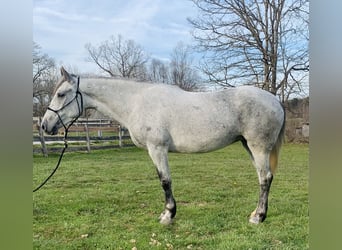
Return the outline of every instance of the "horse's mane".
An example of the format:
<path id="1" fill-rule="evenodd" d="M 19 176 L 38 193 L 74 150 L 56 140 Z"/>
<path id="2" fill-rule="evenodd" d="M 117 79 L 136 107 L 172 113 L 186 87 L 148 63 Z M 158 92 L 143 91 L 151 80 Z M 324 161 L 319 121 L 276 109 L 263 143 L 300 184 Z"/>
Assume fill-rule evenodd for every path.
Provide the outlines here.
<path id="1" fill-rule="evenodd" d="M 182 89 L 177 85 L 175 84 L 168 84 L 159 82 L 155 82 L 150 80 L 146 80 L 137 78 L 128 78 L 117 76 L 108 76 L 88 75 L 81 75 L 79 76 L 74 74 L 70 74 L 70 76 L 74 77 L 78 77 L 82 78 L 80 80 L 81 82 L 83 78 L 84 79 L 91 80 L 91 79 L 96 80 L 118 80 L 134 82 L 148 84 L 164 84 L 175 87 Z M 64 77 L 62 77 L 57 82 L 53 91 L 53 95 L 55 95 L 55 94 L 58 89 L 66 80 Z"/>
<path id="2" fill-rule="evenodd" d="M 157 84 L 160 82 L 156 82 L 149 80 L 147 80 L 139 78 L 127 78 L 119 76 L 98 76 L 84 75 L 86 76 L 81 76 L 81 79 L 93 79 L 98 80 L 96 79 L 113 80 L 119 80 L 126 81 L 139 82 L 146 83 Z"/>

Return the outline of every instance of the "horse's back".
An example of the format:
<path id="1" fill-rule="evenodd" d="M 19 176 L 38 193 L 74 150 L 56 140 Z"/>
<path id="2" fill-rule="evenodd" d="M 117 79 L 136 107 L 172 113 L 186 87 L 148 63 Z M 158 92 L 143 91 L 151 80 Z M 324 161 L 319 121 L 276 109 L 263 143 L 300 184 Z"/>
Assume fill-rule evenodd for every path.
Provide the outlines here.
<path id="1" fill-rule="evenodd" d="M 151 140 L 155 143 L 168 143 L 171 151 L 188 152 L 206 152 L 221 148 L 235 141 L 242 135 L 247 137 L 253 135 L 250 131 L 254 129 L 258 135 L 266 129 L 270 119 L 274 119 L 275 112 L 279 112 L 275 106 L 279 103 L 275 97 L 264 91 L 254 87 L 245 87 L 229 88 L 224 90 L 213 92 L 187 92 L 175 87 L 158 85 L 152 86 L 139 95 L 136 105 L 135 117 L 132 121 L 133 125 L 133 134 L 135 131 L 137 141 Z M 260 128 L 260 120 L 265 120 L 261 122 L 265 128 Z"/>

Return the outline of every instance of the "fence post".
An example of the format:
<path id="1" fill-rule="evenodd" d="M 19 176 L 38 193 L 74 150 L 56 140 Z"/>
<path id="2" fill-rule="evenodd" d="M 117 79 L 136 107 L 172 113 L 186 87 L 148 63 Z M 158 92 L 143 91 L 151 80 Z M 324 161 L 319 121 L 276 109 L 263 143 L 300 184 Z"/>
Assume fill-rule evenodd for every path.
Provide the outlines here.
<path id="1" fill-rule="evenodd" d="M 118 128 L 119 142 L 119 146 L 121 149 L 122 145 L 122 129 L 120 124 Z"/>
<path id="2" fill-rule="evenodd" d="M 47 147 L 46 146 L 45 142 L 44 133 L 40 125 L 41 123 L 41 117 L 39 117 L 39 119 L 38 132 L 42 148 L 43 155 L 46 157 L 48 157 Z"/>
<path id="3" fill-rule="evenodd" d="M 84 126 L 86 134 L 87 149 L 88 154 L 90 151 L 90 141 L 89 130 L 87 125 L 85 122 Z"/>
<path id="4" fill-rule="evenodd" d="M 99 124 L 100 130 L 99 128 L 97 132 L 98 136 L 98 137 L 102 137 L 102 119 L 100 119 L 100 126 Z"/>

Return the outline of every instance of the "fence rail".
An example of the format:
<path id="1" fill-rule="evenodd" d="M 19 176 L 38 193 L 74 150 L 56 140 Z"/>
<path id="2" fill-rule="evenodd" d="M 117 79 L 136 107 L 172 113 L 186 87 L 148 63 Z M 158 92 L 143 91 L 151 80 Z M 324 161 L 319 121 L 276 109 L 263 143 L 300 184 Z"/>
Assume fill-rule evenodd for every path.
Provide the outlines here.
<path id="1" fill-rule="evenodd" d="M 128 131 L 119 124 L 112 120 L 102 119 L 79 119 L 69 128 L 68 137 L 68 151 L 86 151 L 90 152 L 91 150 L 124 147 L 134 146 L 130 138 Z M 51 136 L 44 135 L 44 133 L 38 125 L 40 122 L 39 118 L 33 118 L 33 153 L 43 153 L 46 157 L 48 153 L 61 151 L 61 149 L 64 143 L 64 131 L 57 135 Z"/>

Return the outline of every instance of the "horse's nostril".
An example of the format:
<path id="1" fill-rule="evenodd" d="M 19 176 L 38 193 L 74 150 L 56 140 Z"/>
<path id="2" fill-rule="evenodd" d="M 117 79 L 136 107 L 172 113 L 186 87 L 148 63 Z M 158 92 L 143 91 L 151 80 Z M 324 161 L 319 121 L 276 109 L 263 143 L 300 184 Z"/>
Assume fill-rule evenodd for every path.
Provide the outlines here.
<path id="1" fill-rule="evenodd" d="M 44 130 L 45 132 L 46 126 L 44 121 L 41 125 L 42 130 Z"/>

